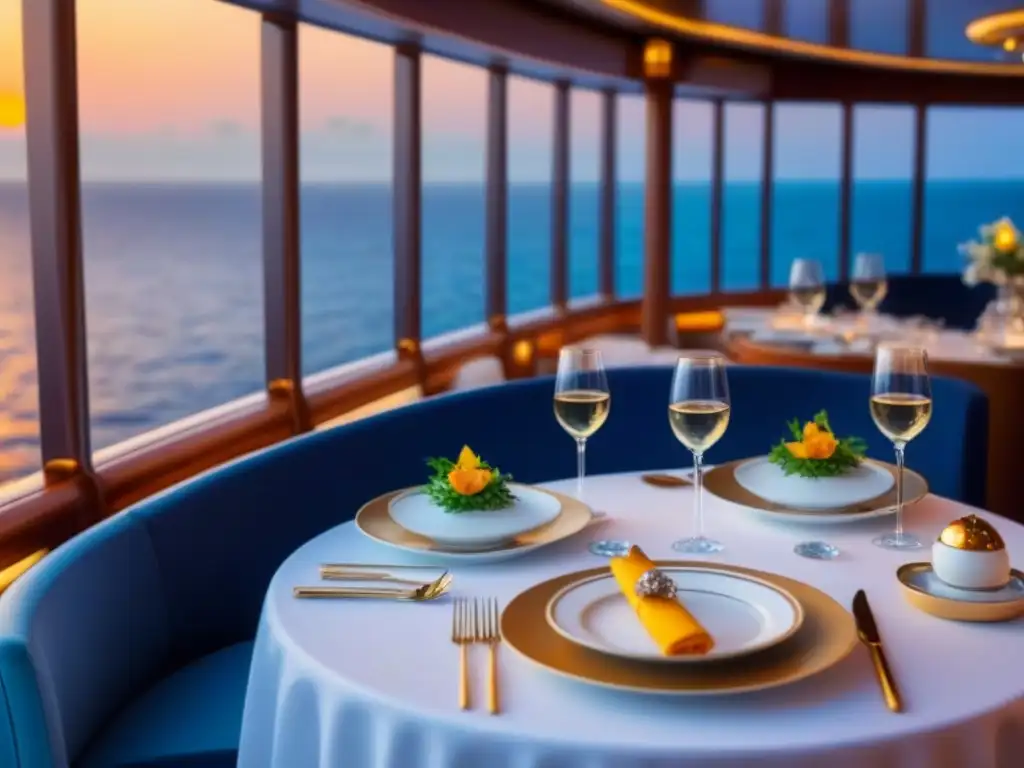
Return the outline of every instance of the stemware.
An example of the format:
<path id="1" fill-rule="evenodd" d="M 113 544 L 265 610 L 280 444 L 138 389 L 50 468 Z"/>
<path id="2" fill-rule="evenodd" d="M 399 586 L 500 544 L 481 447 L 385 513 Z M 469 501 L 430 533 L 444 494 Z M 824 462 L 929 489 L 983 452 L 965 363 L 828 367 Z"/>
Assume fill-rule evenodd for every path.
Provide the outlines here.
<path id="1" fill-rule="evenodd" d="M 820 262 L 808 259 L 795 259 L 791 266 L 789 284 L 790 300 L 803 310 L 805 325 L 812 325 L 815 317 L 823 307 L 826 299 L 826 291 L 823 272 Z"/>
<path id="2" fill-rule="evenodd" d="M 903 493 L 904 453 L 907 443 L 923 431 L 932 416 L 932 398 L 926 351 L 920 348 L 882 345 L 876 350 L 870 402 L 871 415 L 877 427 L 894 445 L 897 467 L 896 490 L 896 523 L 894 531 L 875 538 L 872 543 L 883 548 L 897 550 L 912 550 L 922 547 L 921 541 L 914 535 L 903 531 Z"/>
<path id="3" fill-rule="evenodd" d="M 702 462 L 704 453 L 724 435 L 730 420 L 730 399 L 724 357 L 713 353 L 694 353 L 680 356 L 673 377 L 668 410 L 669 423 L 676 438 L 692 452 L 694 464 L 693 478 L 694 494 L 694 531 L 691 537 L 679 540 L 672 544 L 673 550 L 686 553 L 709 554 L 723 550 L 722 543 L 705 536 L 703 514 L 703 481 Z"/>
<path id="4" fill-rule="evenodd" d="M 575 440 L 577 448 L 577 499 L 584 501 L 586 441 L 603 426 L 610 412 L 611 397 L 601 353 L 592 349 L 566 347 L 560 351 L 554 396 L 554 414 L 559 424 Z M 630 547 L 629 542 L 612 540 L 591 541 L 590 552 L 609 557 L 627 554 Z"/>
<path id="5" fill-rule="evenodd" d="M 873 315 L 887 294 L 887 281 L 883 257 L 879 254 L 859 253 L 855 258 L 849 289 L 851 296 L 860 308 L 864 315 Z"/>

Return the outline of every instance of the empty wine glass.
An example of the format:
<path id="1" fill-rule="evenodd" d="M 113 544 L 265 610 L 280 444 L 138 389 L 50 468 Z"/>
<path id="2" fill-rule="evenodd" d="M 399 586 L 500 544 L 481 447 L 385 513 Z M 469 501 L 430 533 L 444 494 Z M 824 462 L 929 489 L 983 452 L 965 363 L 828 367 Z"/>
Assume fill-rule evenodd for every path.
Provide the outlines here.
<path id="1" fill-rule="evenodd" d="M 789 284 L 790 300 L 803 310 L 805 324 L 809 326 L 813 324 L 814 318 L 821 310 L 826 300 L 826 291 L 822 268 L 819 261 L 807 259 L 795 259 L 791 266 Z"/>
<path id="2" fill-rule="evenodd" d="M 856 255 L 849 288 L 850 294 L 865 315 L 874 314 L 887 293 L 887 281 L 883 257 L 879 254 L 861 253 Z"/>
<path id="3" fill-rule="evenodd" d="M 907 443 L 919 434 L 928 425 L 932 411 L 932 399 L 926 352 L 922 348 L 882 345 L 876 351 L 870 403 L 871 415 L 877 427 L 894 444 L 897 467 L 896 490 L 896 526 L 893 532 L 874 538 L 873 543 L 882 548 L 897 550 L 913 550 L 923 546 L 917 536 L 903 531 L 903 495 L 904 451 Z"/>
<path id="4" fill-rule="evenodd" d="M 709 554 L 723 550 L 723 544 L 704 535 L 703 507 L 703 481 L 702 462 L 704 453 L 724 435 L 730 420 L 730 399 L 724 357 L 713 353 L 694 353 L 680 356 L 673 377 L 668 409 L 669 423 L 676 438 L 693 453 L 694 465 L 693 477 L 694 499 L 694 534 L 690 537 L 672 543 L 673 550 L 686 553 Z"/>
<path id="5" fill-rule="evenodd" d="M 564 348 L 560 351 L 554 398 L 554 413 L 559 424 L 575 440 L 577 448 L 577 499 L 584 501 L 586 441 L 603 426 L 610 412 L 610 392 L 600 351 L 581 348 Z M 629 552 L 630 542 L 610 540 L 599 540 L 591 543 L 589 547 L 593 553 L 605 556 L 620 556 Z"/>

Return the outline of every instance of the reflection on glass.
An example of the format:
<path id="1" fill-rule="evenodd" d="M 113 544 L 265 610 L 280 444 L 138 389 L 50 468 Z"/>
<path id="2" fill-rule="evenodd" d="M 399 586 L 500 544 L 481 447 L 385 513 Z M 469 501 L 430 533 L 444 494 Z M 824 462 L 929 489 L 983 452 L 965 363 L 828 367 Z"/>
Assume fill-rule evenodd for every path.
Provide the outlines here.
<path id="1" fill-rule="evenodd" d="M 673 378 L 668 410 L 669 424 L 676 438 L 692 452 L 694 463 L 693 481 L 694 489 L 694 532 L 691 537 L 674 542 L 672 548 L 680 552 L 702 554 L 716 553 L 723 549 L 722 543 L 704 536 L 703 505 L 703 481 L 702 462 L 704 453 L 723 436 L 729 424 L 731 407 L 724 359 L 720 355 L 703 353 L 680 356 Z"/>
<path id="2" fill-rule="evenodd" d="M 907 443 L 923 431 L 929 422 L 932 411 L 932 399 L 926 352 L 922 349 L 912 347 L 880 346 L 876 352 L 870 403 L 871 415 L 881 433 L 892 441 L 895 449 L 897 466 L 896 495 L 896 530 L 876 538 L 873 543 L 883 548 L 898 550 L 918 549 L 922 546 L 919 538 L 903 531 L 903 495 L 904 451 Z"/>

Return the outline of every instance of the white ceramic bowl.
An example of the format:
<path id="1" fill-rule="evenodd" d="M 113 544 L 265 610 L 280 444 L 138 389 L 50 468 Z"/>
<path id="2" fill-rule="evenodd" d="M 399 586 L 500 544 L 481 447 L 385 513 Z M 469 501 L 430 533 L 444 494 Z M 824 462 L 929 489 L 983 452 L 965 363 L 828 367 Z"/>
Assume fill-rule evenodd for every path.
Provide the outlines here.
<path id="1" fill-rule="evenodd" d="M 961 589 L 994 589 L 1002 587 L 1009 582 L 1011 569 L 1008 552 L 1004 549 L 992 551 L 970 551 L 951 547 L 938 540 L 932 547 L 932 565 L 935 575 L 945 583 Z"/>
<path id="2" fill-rule="evenodd" d="M 840 477 L 806 478 L 795 475 L 786 476 L 780 467 L 770 462 L 767 457 L 760 457 L 743 463 L 735 468 L 734 475 L 737 483 L 749 491 L 773 504 L 792 509 L 811 510 L 839 509 L 863 503 L 887 493 L 895 485 L 893 476 L 885 467 L 869 462 L 864 462 Z"/>

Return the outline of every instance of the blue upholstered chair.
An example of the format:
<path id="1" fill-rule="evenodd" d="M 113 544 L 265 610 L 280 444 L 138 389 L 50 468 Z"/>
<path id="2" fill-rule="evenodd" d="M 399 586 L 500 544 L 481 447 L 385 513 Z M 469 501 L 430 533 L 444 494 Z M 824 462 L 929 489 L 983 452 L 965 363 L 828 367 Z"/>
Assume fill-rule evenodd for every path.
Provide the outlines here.
<path id="1" fill-rule="evenodd" d="M 551 411 L 552 380 L 539 379 L 441 397 L 281 444 L 145 501 L 78 536 L 45 559 L 0 598 L 0 767 L 153 768 L 226 768 L 234 764 L 252 643 L 266 587 L 279 564 L 304 541 L 353 516 L 360 504 L 379 493 L 423 481 L 426 456 L 455 455 L 465 442 L 526 483 L 572 476 L 576 457 L 572 442 L 556 424 Z M 707 456 L 713 463 L 762 453 L 782 435 L 783 421 L 827 407 L 837 430 L 867 437 L 871 456 L 891 460 L 891 450 L 875 429 L 867 412 L 868 380 L 862 376 L 801 370 L 730 367 L 734 420 L 727 435 Z M 600 473 L 687 465 L 688 456 L 666 426 L 670 367 L 611 370 L 612 416 L 588 447 L 589 472 Z M 986 398 L 971 385 L 951 380 L 935 380 L 936 419 L 909 452 L 909 465 L 925 474 L 935 492 L 980 505 L 985 493 Z"/>
<path id="2" fill-rule="evenodd" d="M 990 284 L 983 284 L 971 287 L 965 285 L 960 274 L 930 274 L 926 275 L 892 275 L 888 277 L 888 293 L 879 308 L 879 312 L 899 317 L 923 316 L 937 320 L 941 319 L 948 328 L 971 330 L 986 307 L 995 297 L 995 288 Z M 829 286 L 824 312 L 831 312 L 837 305 L 851 309 L 856 307 L 849 293 L 849 283 L 843 282 Z"/>

